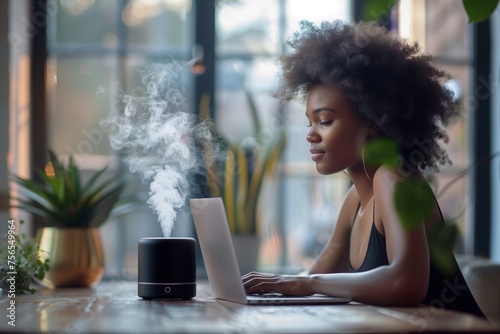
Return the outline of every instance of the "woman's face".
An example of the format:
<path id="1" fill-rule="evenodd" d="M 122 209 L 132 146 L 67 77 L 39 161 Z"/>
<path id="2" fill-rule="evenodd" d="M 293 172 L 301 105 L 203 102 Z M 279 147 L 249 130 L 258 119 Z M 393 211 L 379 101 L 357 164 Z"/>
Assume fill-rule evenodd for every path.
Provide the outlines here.
<path id="1" fill-rule="evenodd" d="M 310 145 L 311 158 L 316 164 L 316 168 L 319 173 L 325 175 L 335 173 L 353 166 L 361 161 L 361 149 L 364 144 L 368 134 L 369 125 L 369 121 L 360 117 L 354 110 L 354 106 L 351 102 L 340 90 L 328 85 L 323 84 L 319 84 L 312 87 L 309 92 L 306 105 L 306 115 L 309 121 L 310 126 L 310 130 L 306 138 Z"/>

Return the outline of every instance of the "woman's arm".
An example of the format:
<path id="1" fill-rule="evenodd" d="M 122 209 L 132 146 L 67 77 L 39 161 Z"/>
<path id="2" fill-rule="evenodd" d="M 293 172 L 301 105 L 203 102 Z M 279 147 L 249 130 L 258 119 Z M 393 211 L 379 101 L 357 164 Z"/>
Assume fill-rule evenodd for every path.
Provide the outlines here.
<path id="1" fill-rule="evenodd" d="M 348 297 L 363 303 L 382 305 L 415 305 L 420 303 L 425 297 L 428 285 L 429 267 L 428 247 L 423 224 L 411 231 L 405 231 L 398 217 L 393 202 L 394 185 L 399 181 L 398 175 L 382 167 L 377 172 L 374 177 L 374 191 L 377 219 L 382 221 L 386 239 L 387 253 L 389 264 L 366 272 L 356 273 L 318 274 L 302 277 L 248 277 L 245 282 L 245 287 L 249 293 L 256 293 L 268 291 L 278 291 L 297 295 L 302 294 L 320 293 L 333 296 Z"/>
<path id="2" fill-rule="evenodd" d="M 269 292 L 278 292 L 289 295 L 299 295 L 297 296 L 309 295 L 313 293 L 308 284 L 308 279 L 311 274 L 347 272 L 349 267 L 349 253 L 351 224 L 359 201 L 354 187 L 350 187 L 342 203 L 335 228 L 331 238 L 314 264 L 307 274 L 293 275 L 278 275 L 253 272 L 246 274 L 242 278 L 247 293 L 253 294 Z"/>

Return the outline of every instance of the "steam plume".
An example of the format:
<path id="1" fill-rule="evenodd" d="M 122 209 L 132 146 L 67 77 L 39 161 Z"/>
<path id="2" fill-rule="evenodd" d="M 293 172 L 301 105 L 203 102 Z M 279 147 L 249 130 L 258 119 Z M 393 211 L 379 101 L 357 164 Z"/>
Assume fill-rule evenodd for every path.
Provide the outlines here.
<path id="1" fill-rule="evenodd" d="M 144 70 L 142 78 L 143 90 L 142 96 L 133 96 L 119 93 L 119 106 L 108 118 L 101 121 L 101 126 L 109 133 L 109 137 L 112 148 L 122 154 L 124 162 L 128 165 L 131 172 L 140 174 L 144 183 L 150 182 L 149 200 L 147 202 L 156 214 L 161 225 L 164 236 L 170 236 L 179 209 L 183 207 L 189 188 L 187 176 L 190 171 L 197 171 L 201 166 L 193 149 L 193 141 L 211 141 L 210 123 L 204 122 L 197 122 L 193 114 L 189 113 L 182 85 L 180 84 L 183 68 L 180 64 L 173 62 L 165 64 L 152 64 Z"/>

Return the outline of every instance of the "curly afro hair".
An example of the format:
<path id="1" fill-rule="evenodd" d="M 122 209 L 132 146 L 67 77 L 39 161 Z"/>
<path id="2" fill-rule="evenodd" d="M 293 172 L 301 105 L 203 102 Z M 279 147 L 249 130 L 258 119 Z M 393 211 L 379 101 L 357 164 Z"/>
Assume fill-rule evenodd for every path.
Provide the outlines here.
<path id="1" fill-rule="evenodd" d="M 422 54 L 417 43 L 411 44 L 402 39 L 398 38 L 376 23 L 361 22 L 351 25 L 338 21 L 321 23 L 319 27 L 307 21 L 301 21 L 300 30 L 293 35 L 287 43 L 295 50 L 279 59 L 282 70 L 280 84 L 274 95 L 282 101 L 288 101 L 300 95 L 306 96 L 313 85 L 320 83 L 328 84 L 340 89 L 352 100 L 358 113 L 375 123 L 381 133 L 398 144 L 403 159 L 414 167 L 423 171 L 428 169 L 439 170 L 439 165 L 452 164 L 446 152 L 440 145 L 439 140 L 447 143 L 449 139 L 444 128 L 456 112 L 456 106 L 451 92 L 443 86 L 442 79 L 448 79 L 448 75 L 433 65 L 431 56 Z"/>

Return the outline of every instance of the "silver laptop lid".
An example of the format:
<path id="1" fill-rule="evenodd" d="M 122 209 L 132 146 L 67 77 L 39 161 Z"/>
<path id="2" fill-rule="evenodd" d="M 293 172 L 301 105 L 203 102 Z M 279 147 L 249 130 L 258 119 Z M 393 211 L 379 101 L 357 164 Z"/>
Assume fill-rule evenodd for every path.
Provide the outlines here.
<path id="1" fill-rule="evenodd" d="M 241 279 L 241 275 L 233 245 L 227 217 L 224 205 L 221 198 L 202 198 L 198 199 L 190 199 L 190 206 L 204 261 L 210 285 L 214 294 L 215 298 L 246 304 L 247 302 L 246 294 Z"/>

